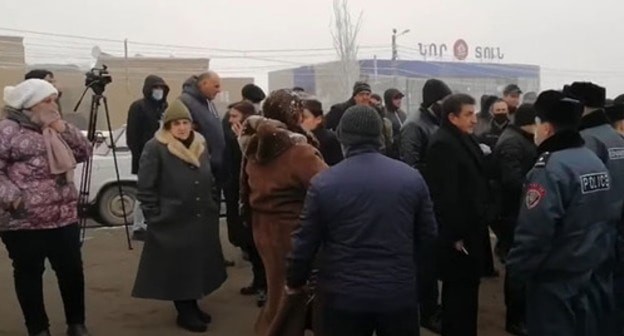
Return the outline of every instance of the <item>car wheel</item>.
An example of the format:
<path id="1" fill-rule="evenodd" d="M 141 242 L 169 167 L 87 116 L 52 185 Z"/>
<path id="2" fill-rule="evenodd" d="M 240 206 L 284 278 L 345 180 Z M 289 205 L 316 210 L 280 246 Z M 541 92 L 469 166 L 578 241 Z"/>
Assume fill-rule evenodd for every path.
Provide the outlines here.
<path id="1" fill-rule="evenodd" d="M 100 217 L 103 225 L 110 226 L 115 226 L 124 225 L 124 207 L 128 225 L 133 225 L 133 214 L 136 201 L 137 190 L 136 186 L 126 185 L 122 185 L 122 193 L 123 197 L 120 197 L 119 188 L 116 184 L 109 186 L 103 191 L 98 199 L 98 208 Z"/>

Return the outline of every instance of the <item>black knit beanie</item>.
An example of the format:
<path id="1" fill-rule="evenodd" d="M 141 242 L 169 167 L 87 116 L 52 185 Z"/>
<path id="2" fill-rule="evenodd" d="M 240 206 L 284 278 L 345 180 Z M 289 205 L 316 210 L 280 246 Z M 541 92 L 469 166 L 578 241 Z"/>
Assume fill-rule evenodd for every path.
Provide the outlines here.
<path id="1" fill-rule="evenodd" d="M 341 120 L 337 129 L 337 136 L 340 142 L 345 146 L 352 146 L 369 144 L 381 147 L 382 127 L 382 121 L 376 110 L 369 106 L 360 106 L 356 105 L 347 109 Z"/>
<path id="2" fill-rule="evenodd" d="M 436 79 L 428 79 L 424 85 L 422 91 L 423 100 L 422 107 L 424 108 L 428 108 L 434 103 L 452 94 L 451 89 L 443 81 Z"/>

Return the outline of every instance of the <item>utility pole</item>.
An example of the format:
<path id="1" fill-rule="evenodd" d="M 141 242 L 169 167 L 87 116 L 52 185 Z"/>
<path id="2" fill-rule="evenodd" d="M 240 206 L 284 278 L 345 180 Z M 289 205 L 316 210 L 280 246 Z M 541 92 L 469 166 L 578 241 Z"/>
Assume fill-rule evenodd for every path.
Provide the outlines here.
<path id="1" fill-rule="evenodd" d="M 392 60 L 395 61 L 397 60 L 398 56 L 397 46 L 396 42 L 397 34 L 397 29 L 393 29 L 392 40 Z"/>
<path id="2" fill-rule="evenodd" d="M 392 62 L 394 82 L 394 86 L 396 86 L 398 82 L 397 80 L 398 72 L 398 58 L 397 41 L 396 43 L 397 37 L 401 36 L 410 32 L 409 28 L 405 30 L 400 33 L 397 34 L 397 29 L 395 28 L 391 31 L 393 32 L 392 37 Z"/>

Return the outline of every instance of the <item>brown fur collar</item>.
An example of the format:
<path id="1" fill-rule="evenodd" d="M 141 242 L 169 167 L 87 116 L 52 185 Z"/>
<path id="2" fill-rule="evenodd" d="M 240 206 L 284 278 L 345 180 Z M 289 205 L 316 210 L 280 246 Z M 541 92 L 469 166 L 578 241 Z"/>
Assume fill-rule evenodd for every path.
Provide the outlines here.
<path id="1" fill-rule="evenodd" d="M 205 150 L 205 138 L 195 131 L 194 133 L 194 140 L 188 149 L 182 142 L 178 140 L 167 130 L 161 129 L 155 134 L 155 138 L 161 143 L 167 146 L 168 151 L 173 155 L 184 161 L 197 167 L 201 166 L 199 159 L 202 154 Z"/>
<path id="2" fill-rule="evenodd" d="M 269 162 L 278 157 L 288 149 L 294 145 L 301 143 L 307 143 L 306 137 L 302 135 L 288 131 L 285 124 L 278 121 L 258 116 L 251 116 L 244 122 L 242 134 L 239 139 L 239 143 L 242 151 L 248 159 L 252 159 L 262 164 Z"/>

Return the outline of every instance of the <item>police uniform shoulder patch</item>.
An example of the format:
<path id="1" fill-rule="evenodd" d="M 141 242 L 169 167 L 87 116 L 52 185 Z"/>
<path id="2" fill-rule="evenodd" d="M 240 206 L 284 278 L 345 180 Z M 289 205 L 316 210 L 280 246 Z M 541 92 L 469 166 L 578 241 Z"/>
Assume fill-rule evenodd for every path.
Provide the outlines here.
<path id="1" fill-rule="evenodd" d="M 602 191 L 606 191 L 610 190 L 610 180 L 608 172 L 602 172 L 600 173 L 587 174 L 580 176 L 581 188 L 583 194 L 588 194 Z"/>
<path id="2" fill-rule="evenodd" d="M 527 188 L 525 198 L 525 204 L 528 209 L 532 209 L 536 207 L 546 195 L 546 190 L 541 184 L 535 183 L 530 183 Z"/>
<path id="3" fill-rule="evenodd" d="M 538 168 L 542 168 L 545 167 L 550 157 L 550 152 L 544 152 L 544 153 L 540 155 L 537 161 L 534 166 L 534 167 Z"/>

